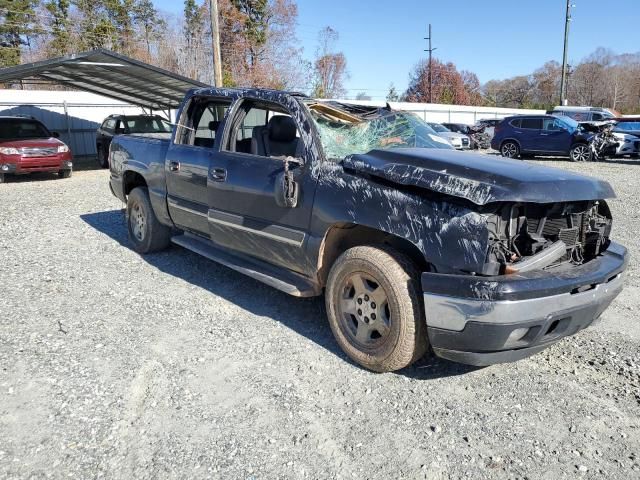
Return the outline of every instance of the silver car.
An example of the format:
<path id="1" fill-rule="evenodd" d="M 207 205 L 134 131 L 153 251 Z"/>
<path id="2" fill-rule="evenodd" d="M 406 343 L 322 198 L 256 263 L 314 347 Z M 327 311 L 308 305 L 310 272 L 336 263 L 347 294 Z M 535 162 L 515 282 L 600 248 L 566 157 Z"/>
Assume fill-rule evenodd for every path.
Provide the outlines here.
<path id="1" fill-rule="evenodd" d="M 442 125 L 438 123 L 427 122 L 430 127 L 435 131 L 437 135 L 447 140 L 455 149 L 462 150 L 467 150 L 471 148 L 470 138 L 466 135 L 457 132 L 453 132 Z"/>

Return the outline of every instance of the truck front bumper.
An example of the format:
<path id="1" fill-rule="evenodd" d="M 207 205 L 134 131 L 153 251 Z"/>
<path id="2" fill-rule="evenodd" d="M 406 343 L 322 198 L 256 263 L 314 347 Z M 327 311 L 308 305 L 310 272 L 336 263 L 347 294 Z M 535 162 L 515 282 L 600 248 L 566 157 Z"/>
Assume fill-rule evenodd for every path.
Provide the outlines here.
<path id="1" fill-rule="evenodd" d="M 422 280 L 429 340 L 435 354 L 443 358 L 472 365 L 482 366 L 518 360 L 537 353 L 564 337 L 572 335 L 594 323 L 623 288 L 623 273 L 628 262 L 628 251 L 619 244 L 611 243 L 608 249 L 597 258 L 581 266 L 554 271 L 541 271 L 491 277 L 422 273 Z"/>

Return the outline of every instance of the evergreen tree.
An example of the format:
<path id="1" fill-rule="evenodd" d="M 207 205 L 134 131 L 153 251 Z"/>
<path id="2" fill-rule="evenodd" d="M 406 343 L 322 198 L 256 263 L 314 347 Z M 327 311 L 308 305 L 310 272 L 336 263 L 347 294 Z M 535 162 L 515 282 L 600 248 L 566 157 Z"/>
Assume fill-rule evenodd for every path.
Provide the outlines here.
<path id="1" fill-rule="evenodd" d="M 389 87 L 389 89 L 388 93 L 386 97 L 386 100 L 390 102 L 397 102 L 401 99 L 400 98 L 395 86 L 392 82 Z"/>
<path id="2" fill-rule="evenodd" d="M 146 46 L 147 55 L 151 56 L 151 40 L 159 35 L 166 27 L 165 22 L 159 17 L 158 12 L 151 0 L 136 0 L 133 13 L 133 20 L 135 25 L 141 32 L 141 34 Z"/>
<path id="3" fill-rule="evenodd" d="M 69 18 L 70 0 L 49 0 L 45 2 L 44 6 L 51 19 L 51 39 L 48 44 L 48 53 L 53 56 L 59 56 L 67 54 L 71 51 L 71 37 L 69 29 Z"/>
<path id="4" fill-rule="evenodd" d="M 28 44 L 28 36 L 35 32 L 35 0 L 0 0 L 0 66 L 4 67 L 17 65 L 21 63 L 21 47 Z"/>

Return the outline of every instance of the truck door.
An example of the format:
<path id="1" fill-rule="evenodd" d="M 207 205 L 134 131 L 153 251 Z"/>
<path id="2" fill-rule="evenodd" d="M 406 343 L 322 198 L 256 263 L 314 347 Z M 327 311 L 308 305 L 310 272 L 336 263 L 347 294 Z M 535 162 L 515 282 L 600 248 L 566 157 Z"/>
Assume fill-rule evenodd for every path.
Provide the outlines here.
<path id="1" fill-rule="evenodd" d="M 226 122 L 225 136 L 222 140 L 220 151 L 213 156 L 210 164 L 208 184 L 209 227 L 212 241 L 227 248 L 279 265 L 293 271 L 304 272 L 307 265 L 304 246 L 310 221 L 316 183 L 310 171 L 311 165 L 310 159 L 304 158 L 304 146 L 300 137 L 301 126 L 282 105 L 247 98 L 239 100 Z M 282 182 L 285 170 L 285 157 L 289 159 L 286 166 L 295 178 L 298 194 L 296 206 L 285 206 L 282 201 Z"/>
<path id="2" fill-rule="evenodd" d="M 230 100 L 207 97 L 194 97 L 183 110 L 179 118 L 174 139 L 168 150 L 164 167 L 167 185 L 168 208 L 172 219 L 176 225 L 183 229 L 203 235 L 209 236 L 209 229 L 207 215 L 208 208 L 207 199 L 207 180 L 210 162 L 213 154 L 217 131 L 230 105 Z"/>

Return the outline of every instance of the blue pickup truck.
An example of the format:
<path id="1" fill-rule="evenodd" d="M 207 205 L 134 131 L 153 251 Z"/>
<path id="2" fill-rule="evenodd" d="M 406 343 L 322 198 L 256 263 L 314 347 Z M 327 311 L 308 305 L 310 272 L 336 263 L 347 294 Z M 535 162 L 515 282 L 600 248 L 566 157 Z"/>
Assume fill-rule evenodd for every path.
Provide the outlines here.
<path id="1" fill-rule="evenodd" d="M 109 151 L 110 184 L 113 194 L 126 203 L 127 228 L 133 248 L 142 254 L 167 248 L 172 242 L 290 294 L 301 297 L 324 295 L 329 323 L 339 345 L 358 364 L 375 371 L 393 371 L 407 366 L 428 352 L 444 358 L 473 365 L 487 365 L 525 358 L 594 323 L 621 290 L 628 251 L 610 239 L 612 216 L 605 200 L 615 195 L 608 183 L 568 172 L 486 155 L 454 151 L 415 115 L 385 107 L 365 107 L 320 101 L 296 93 L 249 89 L 200 89 L 187 93 L 170 138 L 159 136 L 116 135 Z"/>

